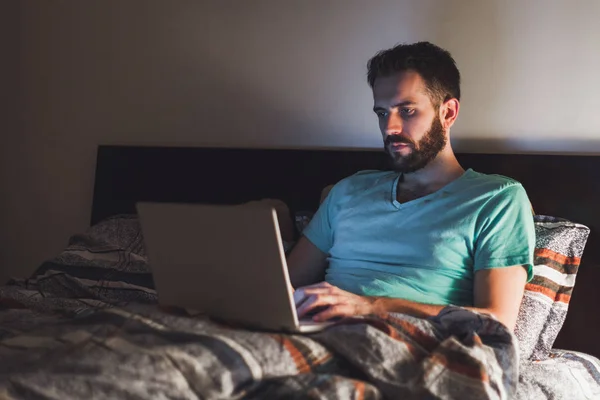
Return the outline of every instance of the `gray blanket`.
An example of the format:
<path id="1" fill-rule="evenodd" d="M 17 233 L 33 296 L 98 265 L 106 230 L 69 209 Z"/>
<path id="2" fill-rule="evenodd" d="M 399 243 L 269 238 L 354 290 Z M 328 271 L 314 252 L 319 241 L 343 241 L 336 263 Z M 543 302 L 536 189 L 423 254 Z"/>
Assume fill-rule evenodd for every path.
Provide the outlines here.
<path id="1" fill-rule="evenodd" d="M 114 218 L 94 227 L 87 234 L 74 236 L 64 252 L 40 267 L 32 277 L 0 288 L 0 398 L 68 399 L 75 398 L 279 399 L 310 398 L 337 399 L 538 399 L 600 399 L 600 362 L 591 356 L 571 352 L 555 351 L 548 360 L 519 362 L 515 337 L 504 326 L 490 317 L 454 307 L 445 308 L 436 318 L 421 319 L 399 314 L 390 314 L 384 318 L 348 319 L 318 334 L 300 335 L 255 331 L 217 323 L 205 317 L 190 317 L 158 308 L 136 220 L 132 218 Z"/>

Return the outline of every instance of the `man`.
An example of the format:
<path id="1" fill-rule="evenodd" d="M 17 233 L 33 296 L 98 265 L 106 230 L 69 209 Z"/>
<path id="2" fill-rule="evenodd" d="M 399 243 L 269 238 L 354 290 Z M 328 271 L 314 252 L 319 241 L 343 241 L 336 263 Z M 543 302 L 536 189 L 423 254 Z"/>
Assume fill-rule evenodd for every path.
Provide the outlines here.
<path id="1" fill-rule="evenodd" d="M 374 105 L 386 151 L 393 161 L 394 171 L 363 171 L 341 181 L 330 191 L 288 259 L 289 271 L 300 317 L 311 313 L 317 322 L 345 316 L 398 312 L 420 317 L 435 316 L 446 305 L 452 304 L 492 314 L 509 328 L 514 328 L 525 284 L 531 278 L 535 235 L 530 203 L 522 186 L 512 179 L 463 169 L 455 157 L 449 139 L 450 130 L 460 112 L 460 74 L 450 53 L 430 43 L 420 42 L 396 47 L 378 53 L 368 62 L 368 81 L 373 91 Z"/>

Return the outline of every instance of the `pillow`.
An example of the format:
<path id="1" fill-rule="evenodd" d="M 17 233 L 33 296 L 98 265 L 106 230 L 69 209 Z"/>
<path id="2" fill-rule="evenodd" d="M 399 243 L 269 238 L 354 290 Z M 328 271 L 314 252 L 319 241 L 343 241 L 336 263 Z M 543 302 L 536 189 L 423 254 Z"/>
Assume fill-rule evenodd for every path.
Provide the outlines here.
<path id="1" fill-rule="evenodd" d="M 589 228 L 563 219 L 541 215 L 534 217 L 536 234 L 536 244 L 534 254 L 533 278 L 526 286 L 515 329 L 515 334 L 519 343 L 521 359 L 542 360 L 547 358 L 565 320 L 580 261 L 589 233 Z"/>
<path id="2" fill-rule="evenodd" d="M 35 290 L 47 297 L 54 297 L 60 299 L 93 299 L 108 303 L 137 301 L 135 302 L 156 303 L 156 296 L 152 276 L 147 262 L 143 239 L 137 217 L 133 215 L 117 215 L 105 219 L 81 233 L 71 236 L 67 247 L 58 255 L 46 261 L 36 269 L 29 279 L 22 283 L 26 288 Z M 56 306 L 62 310 L 61 302 L 57 300 Z M 83 303 L 78 303 L 76 309 L 81 308 Z"/>

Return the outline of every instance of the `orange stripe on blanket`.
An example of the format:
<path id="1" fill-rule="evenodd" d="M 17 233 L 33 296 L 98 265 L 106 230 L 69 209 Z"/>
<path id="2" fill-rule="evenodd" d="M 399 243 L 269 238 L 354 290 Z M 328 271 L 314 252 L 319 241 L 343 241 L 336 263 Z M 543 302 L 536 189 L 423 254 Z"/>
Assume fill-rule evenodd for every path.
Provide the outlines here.
<path id="1" fill-rule="evenodd" d="M 392 317 L 388 317 L 392 323 L 401 327 L 405 334 L 405 335 L 409 337 L 420 346 L 429 352 L 436 348 L 439 343 L 437 340 L 424 332 L 415 325 L 405 320 Z M 388 334 L 393 338 L 400 341 L 405 342 L 412 354 L 415 354 L 414 347 L 410 343 L 406 342 L 406 338 L 402 335 L 394 328 L 390 326 Z"/>
<path id="2" fill-rule="evenodd" d="M 352 382 L 354 383 L 356 396 L 355 397 L 356 400 L 364 400 L 365 396 L 365 383 L 361 381 L 355 380 Z"/>
<path id="3" fill-rule="evenodd" d="M 432 361 L 436 362 L 442 365 L 446 368 L 451 371 L 468 377 L 474 379 L 478 380 L 482 382 L 489 382 L 489 376 L 483 368 L 478 368 L 474 366 L 468 366 L 463 363 L 455 361 L 448 360 L 448 358 L 443 355 L 439 353 L 435 353 L 432 358 Z"/>
<path id="4" fill-rule="evenodd" d="M 290 339 L 280 336 L 278 339 L 289 353 L 294 361 L 294 362 L 299 373 L 307 373 L 311 371 L 311 369 L 306 359 L 300 351 L 294 344 Z"/>
<path id="5" fill-rule="evenodd" d="M 552 260 L 561 264 L 572 265 L 579 265 L 581 261 L 581 257 L 568 257 L 548 249 L 535 249 L 535 256 L 538 257 L 547 258 Z"/>
<path id="6" fill-rule="evenodd" d="M 527 292 L 528 291 L 539 293 L 544 295 L 553 300 L 558 302 L 562 302 L 567 304 L 570 302 L 571 296 L 565 293 L 558 293 L 551 289 L 539 285 L 531 284 L 533 283 L 528 283 L 525 288 Z"/>
<path id="7" fill-rule="evenodd" d="M 318 366 L 324 364 L 330 360 L 331 360 L 332 356 L 331 354 L 326 354 L 323 357 L 316 359 L 312 362 L 313 367 L 314 366 Z"/>
<path id="8" fill-rule="evenodd" d="M 421 346 L 430 351 L 439 345 L 439 342 L 434 338 L 424 332 L 416 326 L 404 320 L 398 322 L 406 332 Z"/>

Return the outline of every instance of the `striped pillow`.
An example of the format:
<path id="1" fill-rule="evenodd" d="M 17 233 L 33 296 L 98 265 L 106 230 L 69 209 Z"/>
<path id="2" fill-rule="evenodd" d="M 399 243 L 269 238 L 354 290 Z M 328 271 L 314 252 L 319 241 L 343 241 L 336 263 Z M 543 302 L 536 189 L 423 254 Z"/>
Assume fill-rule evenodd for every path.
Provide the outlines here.
<path id="1" fill-rule="evenodd" d="M 526 286 L 517 321 L 515 333 L 519 342 L 521 359 L 542 360 L 547 358 L 552 347 L 565 320 L 578 269 L 589 232 L 589 228 L 563 219 L 546 216 L 535 216 L 536 244 L 534 255 L 534 277 Z"/>

